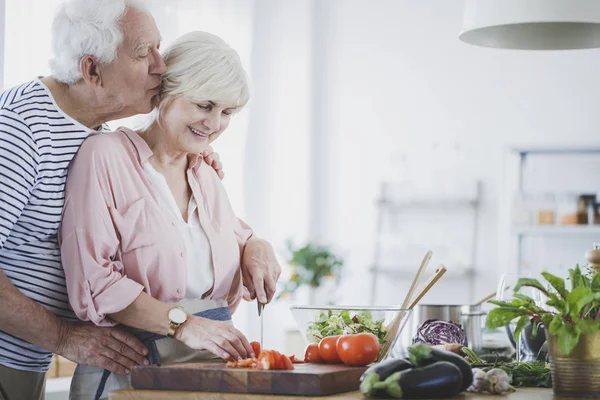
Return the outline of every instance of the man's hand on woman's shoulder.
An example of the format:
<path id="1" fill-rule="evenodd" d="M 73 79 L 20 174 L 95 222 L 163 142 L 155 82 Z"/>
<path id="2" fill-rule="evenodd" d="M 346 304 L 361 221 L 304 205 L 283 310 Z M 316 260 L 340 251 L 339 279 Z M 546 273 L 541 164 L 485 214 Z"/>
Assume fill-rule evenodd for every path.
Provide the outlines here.
<path id="1" fill-rule="evenodd" d="M 203 158 L 206 163 L 214 168 L 216 172 L 220 179 L 224 178 L 223 164 L 219 161 L 220 159 L 219 154 L 215 152 L 211 146 L 207 146 L 209 147 L 202 153 Z"/>

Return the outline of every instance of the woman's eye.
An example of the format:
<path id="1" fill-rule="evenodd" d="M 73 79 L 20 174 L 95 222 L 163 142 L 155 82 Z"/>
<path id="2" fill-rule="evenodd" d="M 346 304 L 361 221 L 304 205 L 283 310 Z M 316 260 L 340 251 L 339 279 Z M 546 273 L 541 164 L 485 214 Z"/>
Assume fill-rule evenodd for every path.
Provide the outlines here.
<path id="1" fill-rule="evenodd" d="M 197 104 L 197 107 L 202 110 L 208 111 L 210 110 L 210 106 L 206 105 Z"/>
<path id="2" fill-rule="evenodd" d="M 223 110 L 222 114 L 228 116 L 232 114 L 233 113 L 229 110 Z"/>

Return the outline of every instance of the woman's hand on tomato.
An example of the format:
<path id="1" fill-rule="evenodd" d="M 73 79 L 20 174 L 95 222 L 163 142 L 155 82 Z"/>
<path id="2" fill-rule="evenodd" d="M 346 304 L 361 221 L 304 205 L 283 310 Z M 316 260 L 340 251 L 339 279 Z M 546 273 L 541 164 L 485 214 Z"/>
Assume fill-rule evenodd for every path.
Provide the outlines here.
<path id="1" fill-rule="evenodd" d="M 336 345 L 337 354 L 343 363 L 350 366 L 364 366 L 370 364 L 376 360 L 380 350 L 379 342 L 377 337 L 370 333 L 360 333 L 356 334 L 343 335 L 338 338 Z"/>

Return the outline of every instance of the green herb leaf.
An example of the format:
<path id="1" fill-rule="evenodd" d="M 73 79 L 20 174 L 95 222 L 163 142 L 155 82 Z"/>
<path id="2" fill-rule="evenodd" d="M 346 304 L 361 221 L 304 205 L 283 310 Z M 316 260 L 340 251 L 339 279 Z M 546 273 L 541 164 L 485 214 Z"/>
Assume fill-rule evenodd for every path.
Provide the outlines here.
<path id="1" fill-rule="evenodd" d="M 517 285 L 515 286 L 514 291 L 516 293 L 523 287 L 532 287 L 537 289 L 543 292 L 543 293 L 547 293 L 547 291 L 543 285 L 536 279 L 530 278 L 520 278 L 518 281 Z"/>
<path id="2" fill-rule="evenodd" d="M 500 307 L 513 307 L 512 302 L 506 301 L 493 300 L 489 300 L 488 303 L 499 306 Z"/>
<path id="3" fill-rule="evenodd" d="M 549 329 L 549 327 L 552 321 L 554 316 L 553 315 L 548 313 L 549 314 L 544 314 L 541 316 L 542 324 Z"/>
<path id="4" fill-rule="evenodd" d="M 569 313 L 571 317 L 575 317 L 579 315 L 583 308 L 585 306 L 591 303 L 595 299 L 595 295 L 589 287 L 577 287 L 570 292 L 567 296 L 567 302 L 569 306 Z"/>
<path id="5" fill-rule="evenodd" d="M 576 322 L 576 327 L 580 330 L 582 334 L 593 334 L 600 330 L 600 321 L 598 321 L 590 319 L 578 319 Z"/>
<path id="6" fill-rule="evenodd" d="M 555 297 L 551 297 L 551 299 L 546 302 L 547 305 L 552 307 L 556 309 L 558 311 L 563 313 L 567 313 L 567 305 L 566 301 L 559 298 L 556 295 L 552 294 Z"/>
<path id="7" fill-rule="evenodd" d="M 532 298 L 526 295 L 518 293 L 516 293 L 512 296 L 517 299 L 520 300 L 520 304 L 518 305 L 534 305 L 535 307 L 535 300 Z M 514 305 L 514 300 L 513 303 Z"/>
<path id="8" fill-rule="evenodd" d="M 514 333 L 514 337 L 515 341 L 519 341 L 519 336 L 527 324 L 530 323 L 530 319 L 531 318 L 526 315 L 522 315 L 519 319 L 516 325 L 516 327 Z"/>
<path id="9" fill-rule="evenodd" d="M 551 370 L 547 368 L 545 362 L 536 361 L 531 363 L 527 362 L 513 363 L 503 365 L 501 364 L 482 368 L 482 370 L 486 372 L 493 368 L 499 368 L 506 372 L 510 378 L 511 386 L 516 387 L 544 387 L 548 388 L 552 387 Z"/>
<path id="10" fill-rule="evenodd" d="M 541 272 L 542 275 L 552 286 L 562 298 L 562 299 L 566 300 L 567 296 L 567 291 L 565 287 L 565 283 L 563 279 L 547 272 Z"/>
<path id="11" fill-rule="evenodd" d="M 578 264 L 574 269 L 570 269 L 569 272 L 570 277 L 572 285 L 572 290 L 577 289 L 575 288 L 585 287 L 585 285 L 584 280 Z"/>
<path id="12" fill-rule="evenodd" d="M 558 335 L 564 323 L 563 319 L 558 315 L 557 315 L 552 318 L 552 320 L 548 326 L 549 331 L 551 335 Z"/>
<path id="13" fill-rule="evenodd" d="M 533 324 L 531 336 L 532 339 L 534 339 L 537 337 L 538 333 L 539 327 L 541 324 L 540 322 L 534 321 Z"/>
<path id="14" fill-rule="evenodd" d="M 489 329 L 494 329 L 508 325 L 514 319 L 526 314 L 525 310 L 517 309 L 506 309 L 499 307 L 501 308 L 496 308 L 490 311 L 487 317 L 486 322 L 486 327 Z"/>
<path id="15" fill-rule="evenodd" d="M 600 292 L 600 273 L 595 273 L 592 280 L 591 285 L 592 291 L 595 292 Z"/>
<path id="16" fill-rule="evenodd" d="M 558 333 L 558 343 L 560 352 L 565 355 L 568 355 L 577 344 L 579 340 L 580 335 L 580 331 L 574 327 L 568 324 L 564 324 L 561 328 Z"/>

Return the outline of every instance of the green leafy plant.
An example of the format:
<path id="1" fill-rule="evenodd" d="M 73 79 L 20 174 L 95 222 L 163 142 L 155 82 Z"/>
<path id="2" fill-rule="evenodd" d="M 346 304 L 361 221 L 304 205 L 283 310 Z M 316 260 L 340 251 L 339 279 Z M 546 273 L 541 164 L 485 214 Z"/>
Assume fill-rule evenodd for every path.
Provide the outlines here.
<path id="1" fill-rule="evenodd" d="M 283 290 L 279 293 L 278 298 L 284 298 L 295 292 L 300 286 L 309 286 L 313 288 L 318 288 L 322 283 L 323 279 L 328 278 L 334 278 L 339 284 L 340 274 L 344 263 L 342 259 L 334 254 L 329 247 L 310 242 L 302 247 L 295 247 L 292 241 L 288 241 L 287 245 L 290 255 L 288 262 L 291 268 L 289 279 L 284 284 Z"/>
<path id="2" fill-rule="evenodd" d="M 521 278 L 515 287 L 515 298 L 511 301 L 489 301 L 498 306 L 489 312 L 485 325 L 489 329 L 495 329 L 506 325 L 517 319 L 516 328 L 514 334 L 516 340 L 527 325 L 533 323 L 532 335 L 535 336 L 540 324 L 544 326 L 549 334 L 558 337 L 559 351 L 563 354 L 568 354 L 578 344 L 581 334 L 593 334 L 600 331 L 600 274 L 594 272 L 582 273 L 578 264 L 574 269 L 569 269 L 569 279 L 571 283 L 571 290 L 567 289 L 564 279 L 546 272 L 541 274 L 548 283 L 547 287 L 543 285 L 537 279 L 527 278 Z M 517 293 L 521 287 L 530 287 L 540 291 L 547 299 L 546 303 L 547 308 L 542 308 L 536 304 L 533 298 Z"/>

